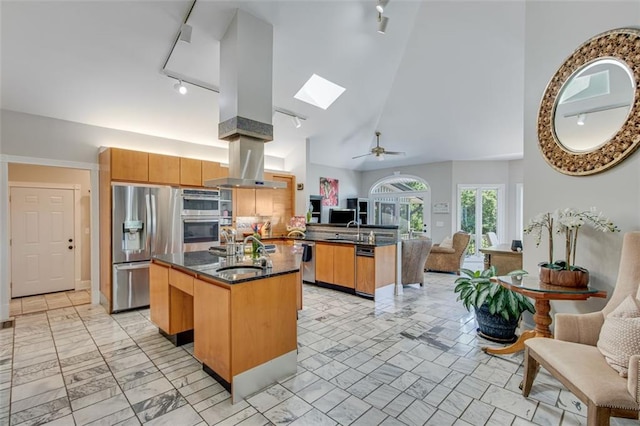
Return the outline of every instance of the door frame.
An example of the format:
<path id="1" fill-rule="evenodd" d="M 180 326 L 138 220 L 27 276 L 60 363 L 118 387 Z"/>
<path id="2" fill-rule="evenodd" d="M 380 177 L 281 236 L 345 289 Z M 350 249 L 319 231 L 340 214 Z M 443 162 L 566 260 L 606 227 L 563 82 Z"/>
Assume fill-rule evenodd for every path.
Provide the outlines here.
<path id="1" fill-rule="evenodd" d="M 496 229 L 497 236 L 500 241 L 504 240 L 505 236 L 506 201 L 505 192 L 505 184 L 457 184 L 456 201 L 457 210 L 456 215 L 456 229 L 462 229 L 461 220 L 461 213 L 462 209 L 461 204 L 461 199 L 460 195 L 462 190 L 469 189 L 476 189 L 481 191 L 485 189 L 495 189 L 497 192 L 497 200 L 498 204 L 497 208 Z M 482 208 L 476 210 L 476 236 L 477 236 L 478 215 L 481 215 Z M 483 257 L 481 253 L 477 254 L 469 254 L 475 258 L 481 258 Z M 482 247 L 480 242 L 476 239 L 476 250 Z"/>
<path id="2" fill-rule="evenodd" d="M 9 282 L 10 278 L 8 265 L 9 261 L 8 253 L 9 243 L 9 201 L 8 178 L 8 163 L 15 163 L 81 169 L 90 171 L 90 188 L 91 242 L 91 304 L 100 304 L 99 278 L 100 270 L 99 257 L 100 259 L 99 235 L 99 165 L 95 163 L 90 163 L 60 160 L 32 157 L 16 156 L 0 154 L 0 326 L 4 320 L 9 320 L 10 298 Z"/>
<path id="3" fill-rule="evenodd" d="M 82 251 L 81 236 L 81 230 L 79 213 L 81 208 L 81 185 L 77 184 L 30 182 L 25 182 L 9 181 L 9 197 L 13 188 L 27 188 L 50 189 L 60 189 L 73 190 L 73 236 L 75 249 L 74 252 L 74 290 L 90 289 L 90 282 L 83 285 L 81 278 L 81 255 Z M 12 276 L 12 272 L 11 268 L 12 262 L 12 246 L 8 246 L 9 262 L 8 268 L 10 276 Z M 11 240 L 13 231 L 10 224 L 9 233 L 9 237 Z M 11 198 L 9 201 L 9 211 L 11 211 Z M 12 297 L 12 287 L 10 287 L 10 293 Z"/>

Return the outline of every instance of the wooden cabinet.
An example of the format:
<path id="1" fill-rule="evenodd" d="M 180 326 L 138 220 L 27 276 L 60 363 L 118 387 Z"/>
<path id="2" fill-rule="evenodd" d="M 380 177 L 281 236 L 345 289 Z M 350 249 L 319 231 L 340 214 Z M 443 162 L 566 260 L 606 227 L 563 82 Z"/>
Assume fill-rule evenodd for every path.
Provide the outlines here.
<path id="1" fill-rule="evenodd" d="M 372 257 L 356 256 L 356 281 L 355 290 L 358 292 L 370 295 L 375 295 L 375 259 Z"/>
<path id="2" fill-rule="evenodd" d="M 180 158 L 180 185 L 189 186 L 195 186 L 199 187 L 202 186 L 202 162 L 201 160 L 186 158 Z"/>
<path id="3" fill-rule="evenodd" d="M 112 180 L 138 182 L 147 182 L 149 177 L 149 173 L 148 154 L 144 152 L 133 151 L 116 148 L 111 148 L 111 158 L 110 171 Z"/>
<path id="4" fill-rule="evenodd" d="M 169 283 L 168 279 L 169 273 L 169 268 L 152 263 L 149 270 L 150 296 L 150 320 L 167 333 L 169 329 Z"/>
<path id="5" fill-rule="evenodd" d="M 230 383 L 232 379 L 231 372 L 231 315 L 231 290 L 213 284 L 194 279 L 194 298 L 195 302 L 194 309 L 194 356 L 204 364 L 211 368 L 226 381 Z"/>
<path id="6" fill-rule="evenodd" d="M 373 296 L 376 289 L 396 282 L 396 245 L 374 247 L 373 257 L 361 256 L 356 256 L 356 278 L 355 289 L 357 292 Z"/>
<path id="7" fill-rule="evenodd" d="M 237 216 L 272 216 L 274 211 L 273 208 L 273 204 L 272 189 L 258 189 L 236 188 L 235 193 L 233 197 L 235 202 L 234 214 Z"/>
<path id="8" fill-rule="evenodd" d="M 355 288 L 355 246 L 348 244 L 338 244 L 316 243 L 316 280 L 326 283 L 337 285 L 351 289 Z"/>
<path id="9" fill-rule="evenodd" d="M 204 186 L 205 182 L 208 180 L 227 177 L 228 175 L 228 168 L 223 166 L 217 162 L 206 161 L 202 161 L 202 178 L 201 185 Z"/>
<path id="10" fill-rule="evenodd" d="M 167 266 L 163 266 L 156 263 L 151 263 L 149 271 L 150 299 L 150 313 L 151 321 L 167 334 L 172 335 L 193 329 L 194 325 L 193 318 L 193 278 L 188 275 Z"/>
<path id="11" fill-rule="evenodd" d="M 180 157 L 149 153 L 148 156 L 149 172 L 148 179 L 149 183 L 165 184 L 170 185 L 180 185 Z"/>

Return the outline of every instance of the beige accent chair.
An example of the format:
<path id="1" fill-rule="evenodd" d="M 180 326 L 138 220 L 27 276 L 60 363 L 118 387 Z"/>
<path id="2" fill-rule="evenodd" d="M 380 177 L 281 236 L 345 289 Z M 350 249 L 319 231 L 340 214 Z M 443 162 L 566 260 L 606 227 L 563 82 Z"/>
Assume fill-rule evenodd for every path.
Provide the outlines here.
<path id="1" fill-rule="evenodd" d="M 432 247 L 432 239 L 424 237 L 420 237 L 413 239 L 403 240 L 401 250 L 402 268 L 401 279 L 402 285 L 416 284 L 424 285 L 424 266 L 428 256 Z"/>
<path id="2" fill-rule="evenodd" d="M 607 362 L 596 346 L 606 315 L 612 311 L 629 295 L 640 296 L 638 289 L 640 280 L 640 232 L 629 232 L 624 237 L 617 281 L 610 300 L 601 311 L 585 314 L 555 314 L 555 335 L 554 339 L 544 338 L 535 338 L 525 341 L 525 371 L 522 389 L 523 396 L 528 396 L 539 367 L 543 367 L 562 383 L 587 406 L 587 425 L 609 426 L 610 417 L 621 417 L 637 419 L 640 411 L 640 354 L 632 355 L 629 361 L 628 378 L 623 378 Z"/>
<path id="3" fill-rule="evenodd" d="M 451 248 L 441 247 L 437 244 L 433 246 L 425 264 L 425 270 L 444 272 L 452 272 L 459 275 L 464 259 L 470 239 L 470 234 L 460 231 L 454 234 L 452 238 L 453 242 L 453 247 Z"/>

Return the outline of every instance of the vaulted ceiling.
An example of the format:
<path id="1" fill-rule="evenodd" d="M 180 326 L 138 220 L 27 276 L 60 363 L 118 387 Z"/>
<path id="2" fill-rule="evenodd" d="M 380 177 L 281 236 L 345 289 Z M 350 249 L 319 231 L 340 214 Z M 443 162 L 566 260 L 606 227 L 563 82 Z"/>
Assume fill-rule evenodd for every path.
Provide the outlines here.
<path id="1" fill-rule="evenodd" d="M 165 70 L 212 88 L 219 87 L 219 42 L 236 8 L 243 9 L 274 26 L 273 105 L 306 117 L 301 128 L 294 128 L 289 115 L 274 115 L 274 141 L 267 144 L 265 154 L 283 158 L 309 141 L 312 163 L 361 170 L 453 160 L 521 158 L 523 150 L 524 42 L 524 1 L 413 1 L 391 0 L 384 13 L 389 19 L 386 35 L 378 34 L 375 1 L 216 1 L 198 0 L 187 23 L 193 27 L 191 43 L 178 42 Z M 217 139 L 218 93 L 190 85 L 188 95 L 179 95 L 173 88 L 175 81 L 160 72 L 193 1 L 1 1 L 1 108 L 201 144 L 227 146 Z M 329 109 L 323 110 L 292 98 L 313 72 L 347 89 Z M 379 143 L 389 151 L 406 151 L 406 156 L 389 157 L 381 162 L 370 156 L 355 160 L 351 157 L 366 153 L 375 145 L 375 130 L 382 132 Z"/>

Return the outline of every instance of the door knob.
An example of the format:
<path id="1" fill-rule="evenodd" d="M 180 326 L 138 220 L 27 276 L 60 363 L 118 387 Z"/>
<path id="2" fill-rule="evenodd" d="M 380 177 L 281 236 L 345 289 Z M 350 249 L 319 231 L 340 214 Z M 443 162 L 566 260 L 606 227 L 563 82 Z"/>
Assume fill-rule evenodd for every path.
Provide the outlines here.
<path id="1" fill-rule="evenodd" d="M 69 245 L 68 248 L 70 250 L 72 250 L 74 247 L 71 245 Z"/>
<path id="2" fill-rule="evenodd" d="M 68 240 L 69 243 L 73 242 L 73 239 L 71 238 L 69 239 Z"/>

